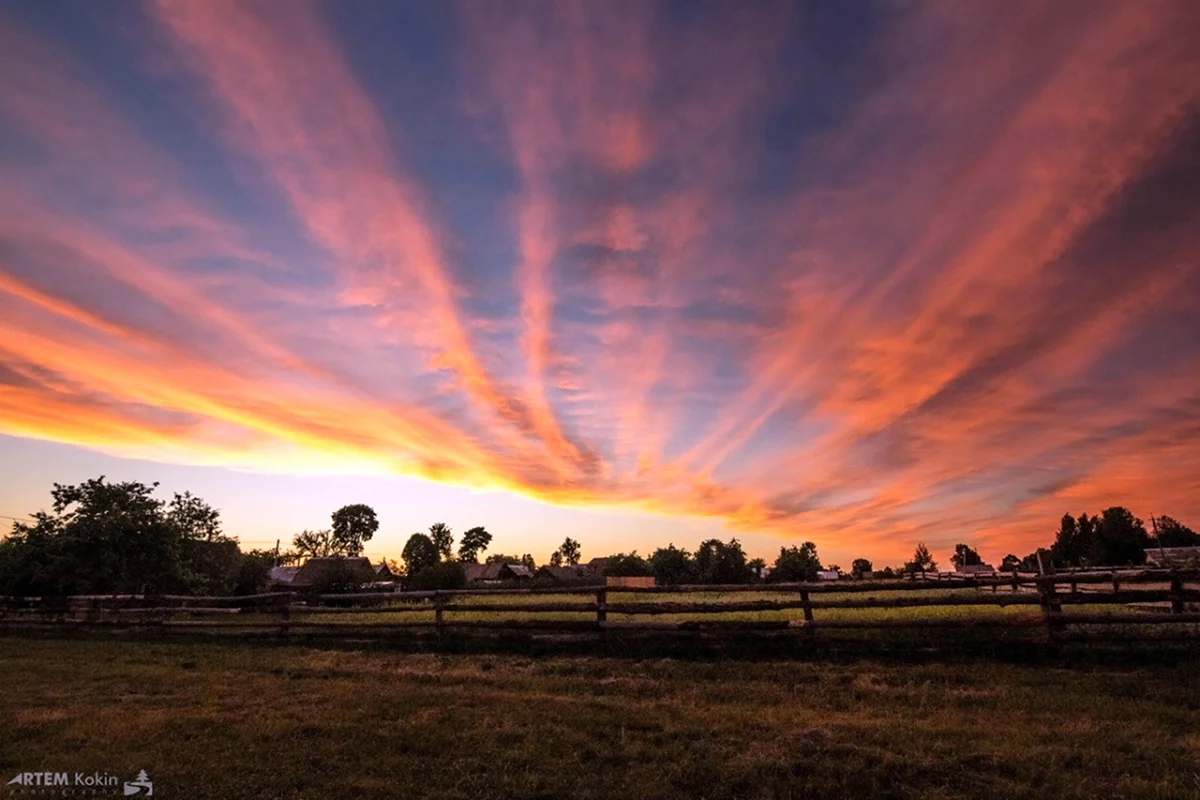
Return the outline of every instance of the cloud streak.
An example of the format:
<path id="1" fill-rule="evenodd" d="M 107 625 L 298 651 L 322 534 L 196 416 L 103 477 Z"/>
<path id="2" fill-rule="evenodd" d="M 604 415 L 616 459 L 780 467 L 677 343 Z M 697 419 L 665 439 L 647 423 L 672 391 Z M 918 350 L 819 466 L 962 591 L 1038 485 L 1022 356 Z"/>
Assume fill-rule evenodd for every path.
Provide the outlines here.
<path id="1" fill-rule="evenodd" d="M 441 31 L 438 91 L 373 51 L 370 23 L 323 6 L 155 0 L 131 21 L 158 49 L 107 72 L 24 19 L 0 25 L 3 142 L 0 237 L 0 431 L 173 461 L 269 470 L 373 470 L 516 493 L 563 505 L 636 507 L 665 515 L 715 517 L 733 531 L 810 538 L 836 551 L 901 556 L 918 537 L 942 548 L 967 537 L 999 554 L 1043 542 L 1060 514 L 1122 502 L 1142 512 L 1199 517 L 1200 276 L 1195 257 L 1200 205 L 1200 61 L 1185 32 L 1200 20 L 1192 3 L 925 5 L 859 18 L 816 5 L 678 7 L 640 3 L 461 3 Z"/>

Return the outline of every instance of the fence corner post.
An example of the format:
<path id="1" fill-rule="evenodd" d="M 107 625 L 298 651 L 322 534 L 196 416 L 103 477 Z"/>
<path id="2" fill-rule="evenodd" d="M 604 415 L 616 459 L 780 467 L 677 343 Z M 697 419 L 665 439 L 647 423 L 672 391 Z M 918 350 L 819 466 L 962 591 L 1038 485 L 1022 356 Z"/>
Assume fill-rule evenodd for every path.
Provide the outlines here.
<path id="1" fill-rule="evenodd" d="M 1185 608 L 1183 590 L 1184 592 L 1183 581 L 1179 574 L 1176 571 L 1172 576 L 1170 587 L 1171 595 L 1171 613 L 1176 614 L 1183 614 Z"/>

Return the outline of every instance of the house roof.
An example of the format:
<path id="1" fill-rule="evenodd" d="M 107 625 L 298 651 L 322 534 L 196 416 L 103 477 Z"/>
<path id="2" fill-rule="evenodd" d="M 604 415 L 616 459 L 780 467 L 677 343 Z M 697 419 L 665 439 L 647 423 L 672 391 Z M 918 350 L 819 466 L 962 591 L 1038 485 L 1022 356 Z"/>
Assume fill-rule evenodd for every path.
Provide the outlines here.
<path id="1" fill-rule="evenodd" d="M 534 576 L 534 572 L 528 567 L 522 564 L 509 564 L 504 565 L 515 577 L 522 578 L 531 578 Z"/>
<path id="2" fill-rule="evenodd" d="M 300 568 L 295 566 L 276 566 L 269 569 L 269 582 L 279 584 L 291 584 Z"/>
<path id="3" fill-rule="evenodd" d="M 840 577 L 840 573 L 835 570 L 821 570 L 817 572 L 818 579 L 823 580 L 838 580 Z"/>
<path id="4" fill-rule="evenodd" d="M 373 581 L 377 578 L 375 569 L 366 557 L 322 557 L 308 559 L 299 569 L 291 581 L 292 585 L 301 586 L 307 586 L 331 576 L 335 571 L 345 570 L 350 578 L 359 580 L 364 583 Z"/>
<path id="5" fill-rule="evenodd" d="M 1192 560 L 1200 560 L 1200 547 L 1193 546 L 1189 547 L 1171 547 L 1161 548 L 1157 547 L 1144 549 L 1147 560 L 1156 563 L 1182 562 Z"/>
<path id="6" fill-rule="evenodd" d="M 996 572 L 996 568 L 989 564 L 981 563 L 982 564 L 964 565 L 954 570 L 960 574 L 992 574 Z"/>

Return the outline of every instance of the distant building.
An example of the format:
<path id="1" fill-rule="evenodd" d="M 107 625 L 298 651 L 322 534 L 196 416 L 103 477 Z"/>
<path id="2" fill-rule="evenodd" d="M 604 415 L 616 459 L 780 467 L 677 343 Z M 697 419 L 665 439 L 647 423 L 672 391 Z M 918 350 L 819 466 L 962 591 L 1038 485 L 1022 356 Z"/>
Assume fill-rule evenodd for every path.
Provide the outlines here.
<path id="1" fill-rule="evenodd" d="M 606 557 L 597 557 L 592 559 L 584 565 L 586 570 L 590 571 L 593 575 L 603 576 L 606 571 L 609 559 Z"/>
<path id="2" fill-rule="evenodd" d="M 611 587 L 625 587 L 648 588 L 656 586 L 656 579 L 652 576 L 606 576 L 605 581 L 605 585 Z"/>
<path id="3" fill-rule="evenodd" d="M 823 580 L 827 581 L 831 580 L 835 581 L 840 579 L 840 573 L 836 570 L 821 570 L 817 572 L 818 580 Z"/>
<path id="4" fill-rule="evenodd" d="M 294 578 L 301 568 L 297 566 L 276 566 L 269 569 L 268 584 L 274 587 L 289 587 L 293 585 Z"/>
<path id="5" fill-rule="evenodd" d="M 539 568 L 535 574 L 535 578 L 540 582 L 560 586 L 581 586 L 593 583 L 597 580 L 584 565 L 568 566 L 556 566 L 548 565 Z"/>
<path id="6" fill-rule="evenodd" d="M 964 565 L 956 569 L 954 574 L 974 577 L 995 575 L 997 571 L 992 565 L 985 563 L 970 565 Z"/>
<path id="7" fill-rule="evenodd" d="M 350 583 L 369 584 L 383 579 L 377 578 L 377 570 L 366 557 L 322 557 L 309 559 L 299 567 L 272 567 L 269 573 L 269 584 L 279 588 L 305 588 L 325 582 L 336 581 Z"/>
<path id="8" fill-rule="evenodd" d="M 1187 547 L 1155 548 L 1145 549 L 1146 565 L 1154 567 L 1193 567 L 1200 566 L 1200 547 Z"/>
<path id="9" fill-rule="evenodd" d="M 534 577 L 534 572 L 526 566 L 518 563 L 511 564 L 505 563 L 494 562 L 483 564 L 466 564 L 464 568 L 467 586 L 485 586 L 518 583 L 530 580 Z"/>

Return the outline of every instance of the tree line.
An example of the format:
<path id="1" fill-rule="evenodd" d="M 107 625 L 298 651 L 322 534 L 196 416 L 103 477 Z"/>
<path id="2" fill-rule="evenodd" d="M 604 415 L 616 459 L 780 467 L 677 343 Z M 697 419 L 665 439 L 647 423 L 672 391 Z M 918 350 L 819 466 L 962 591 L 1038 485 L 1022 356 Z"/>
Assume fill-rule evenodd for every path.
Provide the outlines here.
<path id="1" fill-rule="evenodd" d="M 346 505 L 332 513 L 330 528 L 296 533 L 288 551 L 252 549 L 243 553 L 236 538 L 223 534 L 219 511 L 189 492 L 177 493 L 168 502 L 154 496 L 158 484 L 108 483 L 103 476 L 75 485 L 53 484 L 52 511 L 33 513 L 31 522 L 14 521 L 11 534 L 0 542 L 0 594 L 50 596 L 117 593 L 250 594 L 264 590 L 273 565 L 298 563 L 310 558 L 359 556 L 380 526 L 375 510 L 364 504 Z M 664 585 L 814 581 L 822 570 L 843 571 L 837 564 L 823 565 L 813 541 L 782 548 L 770 566 L 761 558 L 749 559 L 737 538 L 724 542 L 716 538 L 703 541 L 692 551 L 670 544 L 648 554 L 618 553 L 602 558 L 604 574 L 615 576 L 651 576 Z M 1040 552 L 1057 568 L 1139 565 L 1150 548 L 1200 546 L 1200 534 L 1169 516 L 1151 517 L 1149 529 L 1125 507 L 1111 507 L 1095 515 L 1064 515 L 1052 544 Z M 412 588 L 457 588 L 466 584 L 466 567 L 480 562 L 493 539 L 482 525 L 465 530 L 456 544 L 451 527 L 440 521 L 407 539 L 399 561 L 386 562 Z M 851 562 L 850 576 L 894 577 L 902 573 L 937 571 L 937 564 L 925 543 L 918 544 L 911 559 L 899 567 L 874 570 L 871 560 L 858 557 Z M 582 545 L 569 536 L 548 558 L 549 567 L 576 568 L 582 563 Z M 950 560 L 956 569 L 983 563 L 975 548 L 959 542 Z M 1001 562 L 1000 569 L 1039 570 L 1037 551 L 1022 558 L 1010 553 Z M 517 564 L 538 569 L 532 555 L 488 554 L 485 563 Z"/>

